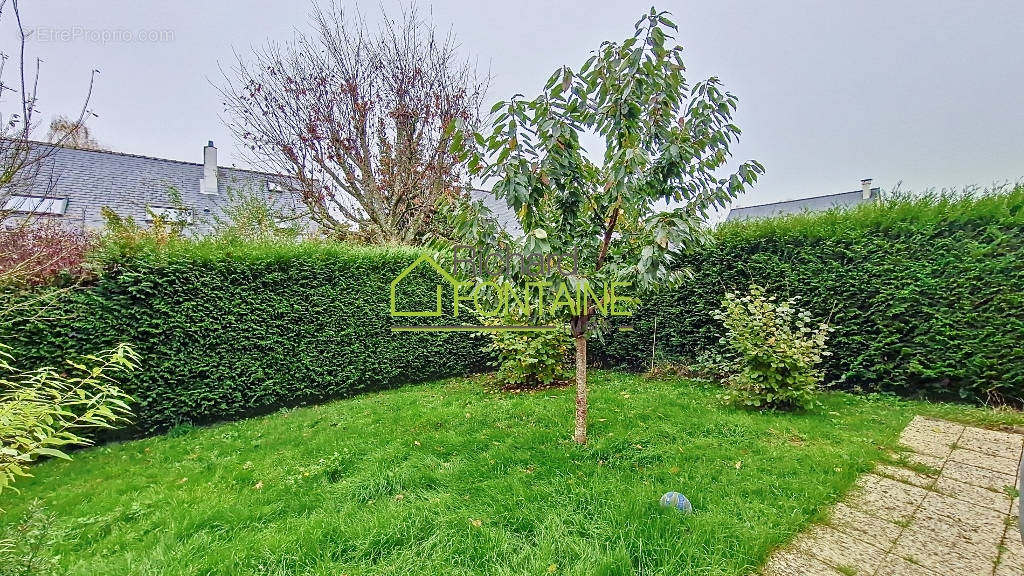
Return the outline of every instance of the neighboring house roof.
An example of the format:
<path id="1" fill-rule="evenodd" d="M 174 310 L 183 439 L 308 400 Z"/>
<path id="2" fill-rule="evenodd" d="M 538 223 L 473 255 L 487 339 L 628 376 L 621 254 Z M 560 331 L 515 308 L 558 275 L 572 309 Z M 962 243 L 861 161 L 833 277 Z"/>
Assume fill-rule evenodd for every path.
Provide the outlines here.
<path id="1" fill-rule="evenodd" d="M 838 207 L 852 207 L 870 201 L 876 201 L 881 195 L 880 187 L 870 188 L 870 180 L 866 180 L 865 186 L 860 190 L 759 205 L 733 208 L 725 220 L 730 221 L 750 219 L 769 218 L 780 215 L 823 211 Z"/>
<path id="2" fill-rule="evenodd" d="M 469 192 L 472 200 L 479 201 L 487 208 L 491 211 L 499 226 L 514 236 L 522 236 L 523 230 L 515 213 L 503 199 L 499 199 L 490 191 L 471 188 Z"/>
<path id="3" fill-rule="evenodd" d="M 302 208 L 297 198 L 289 192 L 271 190 L 273 184 L 278 184 L 283 180 L 275 175 L 249 170 L 217 166 L 216 149 L 211 141 L 203 152 L 204 163 L 195 163 L 116 152 L 58 147 L 44 143 L 35 144 L 45 156 L 31 190 L 14 192 L 19 196 L 35 196 L 62 199 L 63 211 L 49 214 L 88 228 L 98 228 L 104 224 L 100 209 L 108 207 L 121 216 L 144 222 L 150 218 L 149 209 L 164 213 L 178 208 L 175 196 L 190 213 L 203 233 L 202 225 L 227 202 L 228 190 L 267 194 L 270 202 L 281 212 L 296 214 Z M 202 183 L 212 174 L 216 174 L 216 191 Z"/>

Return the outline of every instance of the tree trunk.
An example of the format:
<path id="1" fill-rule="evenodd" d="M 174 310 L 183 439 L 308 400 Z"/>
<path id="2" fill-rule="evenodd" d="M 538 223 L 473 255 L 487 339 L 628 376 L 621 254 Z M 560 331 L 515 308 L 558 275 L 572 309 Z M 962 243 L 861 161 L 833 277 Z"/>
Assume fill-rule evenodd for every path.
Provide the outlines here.
<path id="1" fill-rule="evenodd" d="M 587 440 L 587 343 L 586 333 L 575 336 L 576 358 L 576 404 L 574 441 L 580 444 L 586 444 Z"/>

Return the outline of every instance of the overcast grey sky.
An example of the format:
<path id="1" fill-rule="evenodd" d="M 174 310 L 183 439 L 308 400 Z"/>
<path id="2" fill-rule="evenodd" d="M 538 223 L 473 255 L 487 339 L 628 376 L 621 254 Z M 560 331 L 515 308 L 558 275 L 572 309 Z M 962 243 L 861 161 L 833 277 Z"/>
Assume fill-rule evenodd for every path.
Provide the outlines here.
<path id="1" fill-rule="evenodd" d="M 675 14 L 691 80 L 717 75 L 740 100 L 737 122 L 744 132 L 736 159 L 758 159 L 768 172 L 737 206 L 858 189 L 860 178 L 871 177 L 885 189 L 902 180 L 911 190 L 990 183 L 1024 178 L 1024 47 L 1019 40 L 1024 22 L 1024 2 L 1009 0 L 979 2 L 946 0 L 829 2 L 815 1 L 665 1 L 656 5 Z M 221 103 L 212 82 L 219 81 L 218 62 L 231 65 L 233 48 L 243 53 L 269 39 L 288 40 L 295 29 L 307 27 L 307 3 L 275 0 L 177 0 L 171 3 L 130 0 L 24 0 L 23 19 L 35 32 L 28 51 L 44 60 L 39 91 L 44 122 L 60 112 L 73 115 L 82 100 L 91 68 L 101 70 L 90 107 L 99 115 L 90 126 L 103 145 L 117 151 L 202 162 L 202 146 L 212 138 L 221 150 L 221 163 L 241 162 L 229 131 L 220 123 Z M 530 0 L 502 2 L 439 0 L 419 3 L 441 28 L 452 27 L 464 52 L 493 73 L 489 102 L 518 93 L 533 95 L 559 64 L 578 66 L 603 39 L 624 39 L 651 2 Z M 13 21 L 5 12 L 0 47 L 8 54 L 15 47 Z M 394 12 L 395 0 L 360 2 L 369 20 L 376 20 L 381 6 Z"/>

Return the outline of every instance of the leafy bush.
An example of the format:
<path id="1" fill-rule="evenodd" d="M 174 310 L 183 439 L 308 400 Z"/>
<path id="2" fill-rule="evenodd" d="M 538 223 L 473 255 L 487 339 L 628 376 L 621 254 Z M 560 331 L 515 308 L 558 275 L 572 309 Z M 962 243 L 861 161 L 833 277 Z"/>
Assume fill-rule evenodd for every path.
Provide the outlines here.
<path id="1" fill-rule="evenodd" d="M 488 334 L 491 341 L 486 350 L 494 353 L 496 359 L 491 365 L 497 369 L 495 377 L 505 388 L 534 388 L 568 380 L 571 375 L 566 360 L 573 343 L 567 329 L 531 332 L 505 331 L 495 331 Z M 496 318 L 485 318 L 484 323 L 488 325 L 523 325 L 522 319 L 506 318 L 500 321 Z"/>
<path id="2" fill-rule="evenodd" d="M 28 466 L 39 457 L 69 458 L 62 450 L 69 446 L 89 444 L 90 440 L 80 435 L 87 429 L 112 428 L 114 424 L 124 422 L 131 413 L 127 403 L 131 400 L 118 386 L 113 374 L 129 372 L 137 368 L 139 357 L 127 346 L 123 345 L 95 356 L 88 356 L 80 361 L 69 361 L 70 370 L 62 374 L 49 367 L 25 372 L 11 365 L 12 356 L 6 352 L 7 347 L 0 344 L 0 495 L 19 477 L 30 476 Z"/>
<path id="3" fill-rule="evenodd" d="M 826 323 L 814 324 L 809 313 L 796 308 L 796 298 L 780 301 L 774 296 L 769 296 L 762 287 L 752 285 L 748 294 L 727 293 L 722 303 L 723 309 L 714 317 L 723 322 L 726 332 L 723 342 L 733 353 L 733 370 L 726 382 L 729 392 L 723 396 L 728 401 L 748 407 L 789 409 L 810 407 L 814 404 L 815 392 L 824 375 L 818 367 L 823 357 L 829 354 L 825 349 L 825 342 L 830 328 Z"/>
<path id="4" fill-rule="evenodd" d="M 113 247 L 102 255 L 105 271 L 96 281 L 59 299 L 45 322 L 28 319 L 0 323 L 0 337 L 12 346 L 20 362 L 40 367 L 72 353 L 95 352 L 126 340 L 145 360 L 144 369 L 123 380 L 123 389 L 134 398 L 135 427 L 113 435 L 151 433 L 185 423 L 200 424 L 264 413 L 275 409 L 456 375 L 485 368 L 489 359 L 477 337 L 471 333 L 391 332 L 397 321 L 390 316 L 390 282 L 423 253 L 412 249 L 351 246 L 313 243 L 253 243 L 133 238 L 130 250 Z M 402 308 L 433 302 L 439 278 L 416 271 L 399 286 Z"/>
<path id="5" fill-rule="evenodd" d="M 296 240 L 302 235 L 304 230 L 300 216 L 285 208 L 285 200 L 272 193 L 261 192 L 246 188 L 236 189 L 228 186 L 225 196 L 225 201 L 219 206 L 219 213 L 214 213 L 209 222 L 212 234 L 229 240 L 258 241 L 273 239 L 286 240 Z"/>
<path id="6" fill-rule="evenodd" d="M 881 391 L 912 397 L 1024 404 L 1024 347 L 1020 346 L 1024 321 L 1024 186 L 981 195 L 901 196 L 849 210 L 724 224 L 715 231 L 713 244 L 680 257 L 696 274 L 680 288 L 641 296 L 642 307 L 629 321 L 635 331 L 613 333 L 603 346 L 595 342 L 595 352 L 605 366 L 649 367 L 655 317 L 659 355 L 686 364 L 705 354 L 722 352 L 723 325 L 714 318 L 724 295 L 755 283 L 782 297 L 800 296 L 801 305 L 817 318 L 831 318 L 836 330 L 829 336 L 830 355 L 822 363 L 828 385 L 850 390 Z"/>
<path id="7" fill-rule="evenodd" d="M 172 243 L 185 241 L 183 234 L 188 224 L 184 221 L 167 220 L 161 214 L 151 213 L 152 221 L 148 226 L 139 224 L 130 216 L 121 216 L 108 207 L 101 207 L 101 214 L 104 220 L 104 230 L 94 254 L 95 258 L 101 262 L 130 257 L 140 252 L 151 250 L 155 247 L 165 247 Z"/>

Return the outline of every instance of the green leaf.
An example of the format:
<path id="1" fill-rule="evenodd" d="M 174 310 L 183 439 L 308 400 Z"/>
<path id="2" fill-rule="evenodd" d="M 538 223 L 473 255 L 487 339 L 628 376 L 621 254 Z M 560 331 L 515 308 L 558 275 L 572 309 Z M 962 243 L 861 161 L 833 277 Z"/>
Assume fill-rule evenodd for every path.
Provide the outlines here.
<path id="1" fill-rule="evenodd" d="M 55 449 L 45 448 L 37 448 L 32 452 L 37 455 L 48 456 L 58 458 L 66 460 L 71 460 L 70 456 L 61 451 Z"/>

